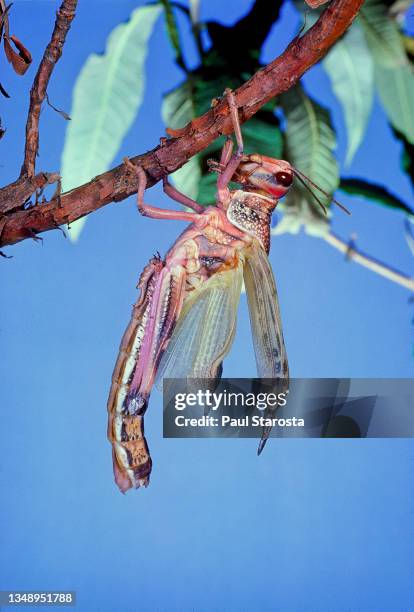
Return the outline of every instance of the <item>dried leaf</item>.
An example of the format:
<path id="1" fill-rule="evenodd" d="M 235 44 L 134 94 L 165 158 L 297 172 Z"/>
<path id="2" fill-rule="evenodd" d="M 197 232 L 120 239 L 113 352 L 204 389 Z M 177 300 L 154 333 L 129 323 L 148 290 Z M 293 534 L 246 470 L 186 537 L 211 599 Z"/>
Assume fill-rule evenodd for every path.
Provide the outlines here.
<path id="1" fill-rule="evenodd" d="M 5 36 L 4 39 L 4 45 L 6 56 L 8 60 L 12 65 L 16 73 L 20 75 L 24 75 L 27 70 L 32 62 L 32 58 L 30 53 L 17 37 L 13 36 L 9 38 Z M 18 52 L 18 53 L 14 50 L 10 42 L 10 40 L 13 42 Z"/>
<path id="2" fill-rule="evenodd" d="M 13 4 L 9 4 L 1 14 L 0 17 L 0 36 L 3 32 L 3 29 L 6 29 L 6 33 L 8 30 L 8 12 L 12 5 Z M 2 7 L 0 4 L 0 11 L 2 11 Z"/>
<path id="3" fill-rule="evenodd" d="M 10 96 L 3 86 L 2 85 L 0 82 L 0 92 L 4 97 L 9 98 L 10 98 Z"/>

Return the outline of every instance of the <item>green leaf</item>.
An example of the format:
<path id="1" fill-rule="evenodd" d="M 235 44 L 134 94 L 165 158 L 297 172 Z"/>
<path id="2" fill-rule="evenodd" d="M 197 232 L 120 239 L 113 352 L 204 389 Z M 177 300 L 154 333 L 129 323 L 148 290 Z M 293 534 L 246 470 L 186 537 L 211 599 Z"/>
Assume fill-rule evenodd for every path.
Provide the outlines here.
<path id="1" fill-rule="evenodd" d="M 372 107 L 374 92 L 374 66 L 370 50 L 361 27 L 358 23 L 354 22 L 352 26 L 339 41 L 337 41 L 323 61 L 323 66 L 330 78 L 333 90 L 343 109 L 348 139 L 348 146 L 345 164 L 349 165 L 363 138 Z M 305 31 L 312 27 L 322 13 L 325 7 L 321 7 L 310 12 L 302 0 L 294 0 L 294 5 L 302 17 Z"/>
<path id="2" fill-rule="evenodd" d="M 375 64 L 375 79 L 379 95 L 383 106 L 392 125 L 405 136 L 410 143 L 414 143 L 414 72 L 406 54 L 403 42 L 397 25 L 393 19 L 388 15 L 387 8 L 380 0 L 366 0 L 360 14 L 360 20 L 364 28 L 367 41 L 372 53 Z"/>
<path id="3" fill-rule="evenodd" d="M 292 165 L 309 177 L 312 181 L 329 194 L 333 194 L 339 185 L 338 165 L 333 153 L 336 146 L 336 137 L 332 127 L 329 112 L 309 97 L 299 84 L 280 97 L 280 101 L 287 121 L 287 127 L 285 135 L 287 158 Z M 329 229 L 327 217 L 318 203 L 300 182 L 296 179 L 284 202 L 284 216 L 273 232 L 277 234 L 285 232 L 297 233 L 303 224 L 307 233 L 314 235 L 322 235 Z M 311 186 L 311 188 L 326 208 L 330 206 L 330 197 L 322 195 Z"/>
<path id="4" fill-rule="evenodd" d="M 412 56 L 414 55 L 414 36 L 410 36 L 402 33 L 401 37 L 404 48 L 407 53 Z"/>
<path id="5" fill-rule="evenodd" d="M 399 131 L 394 129 L 394 134 L 397 139 L 401 141 L 402 145 L 401 165 L 404 172 L 406 173 L 412 184 L 414 187 L 414 145 L 408 142 L 408 140 Z"/>
<path id="6" fill-rule="evenodd" d="M 389 16 L 387 7 L 382 0 L 365 0 L 358 18 L 364 29 L 367 42 L 373 54 L 376 63 L 384 67 L 391 68 L 397 67 L 405 63 L 406 59 L 398 28 L 394 20 Z"/>
<path id="7" fill-rule="evenodd" d="M 395 19 L 400 20 L 398 19 L 403 19 L 406 12 L 413 4 L 413 0 L 396 0 L 393 2 L 391 2 L 391 6 L 389 8 L 389 12 L 391 16 Z M 390 4 L 389 0 L 386 4 Z"/>
<path id="8" fill-rule="evenodd" d="M 163 100 L 161 110 L 162 117 L 166 126 L 175 130 L 176 129 L 182 128 L 193 119 L 194 115 L 192 87 L 190 81 L 187 80 L 179 86 L 166 94 Z"/>
<path id="9" fill-rule="evenodd" d="M 408 64 L 393 69 L 376 66 L 375 73 L 376 83 L 381 101 L 386 111 L 389 120 L 395 129 L 403 133 L 409 142 L 414 144 L 414 75 L 412 67 Z"/>
<path id="10" fill-rule="evenodd" d="M 371 201 L 396 210 L 399 210 L 410 215 L 414 215 L 414 211 L 403 201 L 384 187 L 361 179 L 351 178 L 341 178 L 339 189 L 347 194 L 360 197 L 366 200 Z"/>
<path id="11" fill-rule="evenodd" d="M 271 111 L 262 110 L 241 126 L 245 145 L 245 153 L 258 153 L 265 156 L 276 158 L 280 158 L 282 154 L 283 144 L 281 133 L 279 127 L 279 122 L 275 116 Z"/>
<path id="12" fill-rule="evenodd" d="M 179 32 L 173 9 L 170 0 L 160 0 L 160 1 L 164 8 L 166 26 L 169 39 L 175 53 L 175 59 L 177 64 L 184 70 L 186 69 L 184 58 L 181 45 Z"/>
<path id="13" fill-rule="evenodd" d="M 371 54 L 359 24 L 355 23 L 348 31 L 343 38 L 338 41 L 323 61 L 323 65 L 329 76 L 335 93 L 343 108 L 348 137 L 348 147 L 345 164 L 349 165 L 361 143 L 364 135 L 372 106 L 374 90 L 374 69 Z"/>
<path id="14" fill-rule="evenodd" d="M 143 98 L 145 80 L 144 75 L 144 64 L 147 53 L 148 40 L 161 9 L 158 5 L 138 8 L 133 12 L 128 22 L 115 27 L 108 38 L 104 55 L 93 54 L 89 56 L 80 73 L 74 87 L 72 108 L 70 114 L 72 121 L 68 124 L 62 159 L 62 190 L 66 191 L 86 182 L 107 169 L 120 148 L 123 139 L 134 121 Z M 71 224 L 70 238 L 76 242 L 84 223 L 84 218 Z"/>
<path id="15" fill-rule="evenodd" d="M 167 94 L 163 100 L 161 112 L 165 125 L 173 129 L 181 128 L 191 121 L 194 116 L 192 88 L 191 81 L 187 80 L 181 85 Z M 197 199 L 201 176 L 200 159 L 199 154 L 191 158 L 184 166 L 173 173 L 171 178 L 177 189 L 193 199 Z"/>

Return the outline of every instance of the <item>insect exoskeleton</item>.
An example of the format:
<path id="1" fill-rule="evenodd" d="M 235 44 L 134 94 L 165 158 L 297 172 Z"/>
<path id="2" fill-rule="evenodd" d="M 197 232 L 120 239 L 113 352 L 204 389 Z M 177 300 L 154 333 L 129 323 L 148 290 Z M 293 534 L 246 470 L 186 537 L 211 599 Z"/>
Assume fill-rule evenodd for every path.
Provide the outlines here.
<path id="1" fill-rule="evenodd" d="M 144 416 L 154 382 L 158 384 L 164 378 L 189 379 L 197 386 L 199 379 L 209 379 L 213 388 L 221 375 L 223 360 L 230 350 L 235 334 L 238 305 L 244 280 L 249 309 L 257 367 L 259 377 L 279 379 L 278 388 L 283 391 L 288 387 L 289 375 L 275 283 L 267 255 L 270 245 L 270 218 L 279 198 L 286 194 L 293 180 L 292 168 L 287 162 L 258 155 L 242 155 L 243 144 L 233 93 L 226 91 L 238 147 L 237 153 L 232 155 L 233 143 L 229 139 L 224 146 L 220 162 L 212 167 L 218 172 L 216 205 L 205 208 L 178 191 L 164 179 L 165 192 L 186 207 L 185 211 L 167 211 L 145 203 L 146 174 L 142 168 L 137 168 L 138 184 L 138 209 L 144 216 L 159 219 L 185 220 L 191 224 L 176 241 L 163 261 L 158 257 L 153 258 L 144 270 L 139 282 L 141 293 L 122 341 L 108 404 L 109 417 L 108 436 L 112 444 L 115 479 L 121 491 L 148 485 L 152 464 L 144 433 Z M 262 450 L 269 435 L 270 428 L 265 428 L 258 452 Z M 235 191 L 229 189 L 230 180 L 238 182 L 242 188 Z M 135 167 L 128 161 L 129 170 Z"/>

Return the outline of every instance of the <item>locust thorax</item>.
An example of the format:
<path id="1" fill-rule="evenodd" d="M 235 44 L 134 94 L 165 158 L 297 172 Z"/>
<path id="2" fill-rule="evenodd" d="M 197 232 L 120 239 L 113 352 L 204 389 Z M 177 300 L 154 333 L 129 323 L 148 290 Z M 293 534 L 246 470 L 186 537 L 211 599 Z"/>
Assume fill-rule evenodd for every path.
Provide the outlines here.
<path id="1" fill-rule="evenodd" d="M 240 184 L 243 189 L 232 192 L 232 197 L 227 209 L 227 216 L 231 223 L 248 234 L 254 236 L 259 239 L 266 251 L 269 252 L 270 244 L 270 238 L 271 216 L 280 198 L 287 193 L 293 181 L 293 170 L 288 162 L 253 154 L 244 156 L 237 170 L 231 180 Z"/>
<path id="2" fill-rule="evenodd" d="M 232 181 L 239 183 L 243 188 L 244 191 L 254 192 L 277 200 L 286 195 L 292 185 L 293 179 L 293 170 L 288 161 L 275 159 L 255 154 L 244 156 L 238 168 L 232 177 Z"/>
<path id="3" fill-rule="evenodd" d="M 227 217 L 232 224 L 246 233 L 257 238 L 262 244 L 268 254 L 270 247 L 270 235 L 271 219 L 272 213 L 277 204 L 278 200 L 252 191 L 237 190 L 231 192 L 231 199 L 227 208 Z"/>

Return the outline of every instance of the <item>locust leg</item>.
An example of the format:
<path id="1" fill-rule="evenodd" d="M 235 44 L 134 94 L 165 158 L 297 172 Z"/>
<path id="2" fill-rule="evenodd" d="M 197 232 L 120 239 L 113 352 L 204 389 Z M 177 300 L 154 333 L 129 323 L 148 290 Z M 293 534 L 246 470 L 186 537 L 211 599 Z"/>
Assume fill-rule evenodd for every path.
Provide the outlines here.
<path id="1" fill-rule="evenodd" d="M 242 156 L 244 148 L 243 140 L 241 130 L 238 113 L 238 109 L 234 95 L 231 89 L 227 88 L 225 91 L 228 101 L 234 131 L 236 138 L 238 149 L 237 154 Z"/>
<path id="2" fill-rule="evenodd" d="M 164 176 L 163 181 L 163 190 L 169 197 L 183 205 L 188 207 L 194 210 L 195 212 L 200 213 L 204 212 L 205 207 L 197 203 L 196 201 L 182 193 L 169 183 L 168 178 Z"/>
<path id="3" fill-rule="evenodd" d="M 193 222 L 197 216 L 196 213 L 181 211 L 167 210 L 144 203 L 144 197 L 147 181 L 145 171 L 139 166 L 133 164 L 128 158 L 124 158 L 124 162 L 127 167 L 138 175 L 137 205 L 139 212 L 144 216 L 156 219 L 180 220 Z"/>
<path id="4" fill-rule="evenodd" d="M 220 160 L 220 167 L 221 169 L 225 169 L 231 159 L 234 146 L 233 141 L 231 137 L 228 137 L 223 147 Z"/>
<path id="5" fill-rule="evenodd" d="M 230 194 L 228 184 L 239 165 L 243 156 L 244 147 L 236 103 L 233 92 L 229 89 L 225 90 L 229 106 L 234 131 L 237 143 L 237 149 L 236 153 L 232 155 L 232 146 L 230 147 L 227 140 L 223 148 L 220 164 L 224 168 L 223 172 L 219 175 L 217 182 L 217 200 L 219 203 L 228 201 Z"/>
<path id="6" fill-rule="evenodd" d="M 123 493 L 132 487 L 148 486 L 152 463 L 144 433 L 144 417 L 159 362 L 181 310 L 185 292 L 185 269 L 177 260 L 170 264 L 155 256 L 142 273 L 139 284 L 141 294 L 133 310 L 131 321 L 124 335 L 113 376 L 110 397 L 108 403 L 108 438 L 112 444 L 115 481 Z"/>

